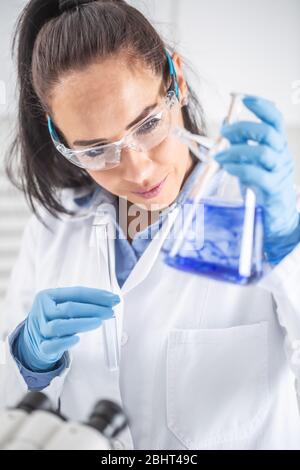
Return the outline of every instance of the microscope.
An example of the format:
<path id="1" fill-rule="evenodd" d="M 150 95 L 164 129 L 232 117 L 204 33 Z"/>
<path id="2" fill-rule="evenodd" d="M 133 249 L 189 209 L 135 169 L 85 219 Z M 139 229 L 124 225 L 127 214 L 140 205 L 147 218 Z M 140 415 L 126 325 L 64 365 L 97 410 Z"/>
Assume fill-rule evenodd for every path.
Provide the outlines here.
<path id="1" fill-rule="evenodd" d="M 47 396 L 40 392 L 29 392 L 15 408 L 0 411 L 0 450 L 112 450 L 111 442 L 127 426 L 127 420 L 121 408 L 114 402 L 107 400 L 97 402 L 86 423 L 80 423 L 69 421 L 61 414 L 54 410 Z"/>

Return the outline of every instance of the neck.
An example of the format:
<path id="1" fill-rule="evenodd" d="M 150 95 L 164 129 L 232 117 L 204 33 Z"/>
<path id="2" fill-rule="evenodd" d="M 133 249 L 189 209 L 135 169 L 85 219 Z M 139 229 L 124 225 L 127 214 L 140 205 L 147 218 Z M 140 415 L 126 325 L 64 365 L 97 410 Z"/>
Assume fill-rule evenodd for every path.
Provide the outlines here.
<path id="1" fill-rule="evenodd" d="M 149 211 L 140 207 L 133 203 L 125 199 L 119 198 L 119 223 L 127 239 L 130 244 L 136 234 L 145 230 L 149 226 L 156 222 L 159 218 L 161 210 L 153 211 Z"/>

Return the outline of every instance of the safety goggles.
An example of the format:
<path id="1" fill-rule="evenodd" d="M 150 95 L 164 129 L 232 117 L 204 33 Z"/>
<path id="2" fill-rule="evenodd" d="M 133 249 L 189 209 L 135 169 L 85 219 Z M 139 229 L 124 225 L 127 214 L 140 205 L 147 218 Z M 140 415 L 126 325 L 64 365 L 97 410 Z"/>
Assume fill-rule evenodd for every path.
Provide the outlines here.
<path id="1" fill-rule="evenodd" d="M 173 109 L 179 102 L 178 85 L 174 65 L 170 55 L 166 52 L 168 60 L 172 82 L 167 94 L 163 99 L 156 109 L 152 111 L 150 115 L 141 122 L 136 125 L 120 140 L 113 143 L 97 145 L 91 147 L 69 148 L 61 141 L 49 115 L 48 118 L 48 128 L 53 143 L 58 152 L 73 164 L 81 168 L 97 171 L 107 170 L 115 167 L 119 165 L 121 161 L 121 155 L 122 149 L 127 148 L 142 152 L 150 150 L 159 145 L 169 136 L 173 123 Z"/>

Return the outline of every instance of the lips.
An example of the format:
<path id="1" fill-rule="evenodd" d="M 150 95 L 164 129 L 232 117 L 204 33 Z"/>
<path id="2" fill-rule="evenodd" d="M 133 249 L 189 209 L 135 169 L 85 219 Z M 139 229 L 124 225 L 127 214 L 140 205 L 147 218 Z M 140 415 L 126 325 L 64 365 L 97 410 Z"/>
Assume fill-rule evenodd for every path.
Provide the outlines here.
<path id="1" fill-rule="evenodd" d="M 163 186 L 167 177 L 165 177 L 160 183 L 152 187 L 145 191 L 140 191 L 132 192 L 135 194 L 145 198 L 149 198 L 157 196 L 162 189 Z"/>

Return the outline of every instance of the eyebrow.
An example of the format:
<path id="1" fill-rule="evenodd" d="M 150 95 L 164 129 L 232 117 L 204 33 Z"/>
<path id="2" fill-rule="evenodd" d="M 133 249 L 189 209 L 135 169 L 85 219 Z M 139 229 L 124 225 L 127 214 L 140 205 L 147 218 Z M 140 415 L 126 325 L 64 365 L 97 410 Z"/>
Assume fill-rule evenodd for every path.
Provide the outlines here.
<path id="1" fill-rule="evenodd" d="M 126 130 L 128 130 L 136 124 L 144 119 L 158 104 L 157 102 L 147 107 L 140 113 L 140 115 L 126 127 Z M 99 138 L 100 139 L 86 140 L 88 141 L 82 140 L 78 140 L 73 142 L 73 145 L 83 146 L 87 146 L 95 144 L 99 144 L 102 143 L 107 142 L 107 139 L 103 139 Z"/>

